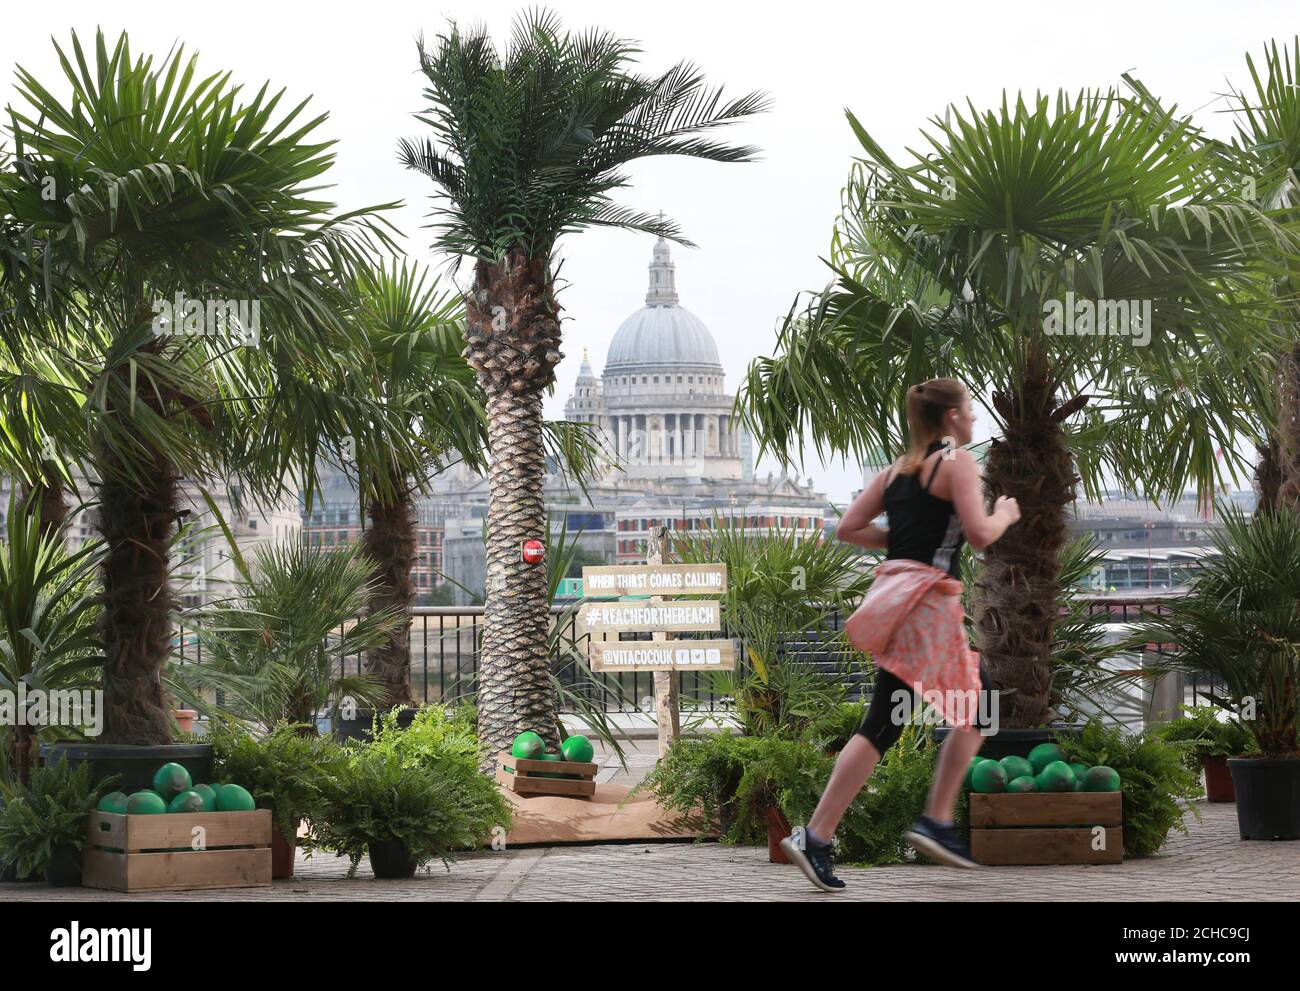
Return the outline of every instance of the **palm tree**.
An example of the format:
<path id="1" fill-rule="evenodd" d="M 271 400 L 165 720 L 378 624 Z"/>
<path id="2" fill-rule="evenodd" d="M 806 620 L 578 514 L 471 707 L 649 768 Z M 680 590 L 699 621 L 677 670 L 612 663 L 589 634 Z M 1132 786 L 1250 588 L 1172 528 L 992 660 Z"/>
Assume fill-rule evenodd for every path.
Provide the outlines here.
<path id="1" fill-rule="evenodd" d="M 940 375 L 963 379 L 997 426 L 984 463 L 987 495 L 1018 498 L 1023 519 L 987 551 L 975 582 L 976 634 L 992 679 L 1006 692 L 1002 715 L 1008 726 L 1040 726 L 1050 718 L 1052 635 L 1060 613 L 1059 560 L 1067 539 L 1066 510 L 1080 486 L 1093 499 L 1113 483 L 1156 499 L 1180 496 L 1190 482 L 1204 495 L 1216 480 L 1216 451 L 1233 452 L 1233 434 L 1251 431 L 1251 412 L 1270 389 L 1271 367 L 1258 357 L 1277 339 L 1254 287 L 1262 269 L 1294 240 L 1257 209 L 1218 185 L 1209 154 L 1188 122 L 1109 92 L 1006 101 L 989 113 L 951 107 L 908 166 L 895 163 L 850 113 L 865 154 L 848 184 L 829 262 L 837 280 L 802 309 L 796 303 L 780 332 L 777 356 L 754 362 L 736 405 L 761 445 L 785 460 L 801 454 L 806 432 L 819 452 L 867 457 L 872 450 L 899 449 L 905 430 L 901 415 L 906 386 Z M 1089 300 L 1105 333 L 1063 335 L 1051 315 Z M 1119 319 L 1131 302 L 1136 311 L 1149 304 L 1151 317 L 1141 324 Z M 1249 469 L 1232 453 L 1228 470 Z"/>
<path id="2" fill-rule="evenodd" d="M 341 409 L 348 424 L 345 449 L 330 450 L 331 434 L 325 433 L 316 443 L 326 445 L 328 456 L 354 479 L 369 523 L 361 544 L 376 569 L 365 614 L 395 609 L 408 616 L 414 600 L 412 572 L 417 552 L 416 499 L 435 475 L 458 461 L 478 472 L 486 468 L 487 432 L 483 393 L 463 355 L 464 310 L 459 294 L 443 288 L 420 267 L 394 256 L 388 263 L 362 267 L 354 281 L 352 315 L 362 346 L 339 365 L 340 377 L 332 382 L 296 383 L 299 400 L 309 390 L 329 409 Z M 385 687 L 380 706 L 386 709 L 412 702 L 410 675 L 410 620 L 365 653 L 365 669 Z M 598 448 L 580 424 L 545 422 L 547 452 L 560 471 L 585 484 L 597 461 Z M 285 408 L 283 417 L 300 424 L 301 413 Z M 314 445 L 303 440 L 304 454 Z"/>
<path id="3" fill-rule="evenodd" d="M 1230 173 L 1242 183 L 1242 195 L 1281 220 L 1295 222 L 1300 202 L 1300 91 L 1300 36 L 1296 37 L 1290 50 L 1278 48 L 1276 41 L 1267 47 L 1260 67 L 1249 54 L 1246 59 L 1254 92 L 1232 89 L 1227 100 L 1235 117 L 1237 133 L 1229 149 L 1223 149 Z M 1261 509 L 1270 510 L 1283 506 L 1300 512 L 1300 338 L 1295 337 L 1297 280 L 1292 272 L 1272 281 L 1263 291 L 1287 305 L 1286 327 L 1288 340 L 1278 352 L 1274 415 L 1257 446 L 1260 454 L 1257 473 Z"/>
<path id="4" fill-rule="evenodd" d="M 533 11 L 518 17 L 509 47 L 499 54 L 484 28 L 463 31 L 453 24 L 431 49 L 418 45 L 428 107 L 418 118 L 433 132 L 423 139 L 401 142 L 401 160 L 436 183 L 440 199 L 437 248 L 474 261 L 473 282 L 466 295 L 465 356 L 486 394 L 491 456 L 487 601 L 478 694 L 480 735 L 489 754 L 508 745 L 518 731 L 531 728 L 555 744 L 555 716 L 547 653 L 546 572 L 521 562 L 523 541 L 544 538 L 542 400 L 562 356 L 553 249 L 561 235 L 598 226 L 640 231 L 687 243 L 674 223 L 614 205 L 609 194 L 630 184 L 624 168 L 648 156 L 677 155 L 726 162 L 750 161 L 756 150 L 714 140 L 704 133 L 745 119 L 765 109 L 766 98 L 756 93 L 723 103 L 721 91 L 707 90 L 696 68 L 682 63 L 657 76 L 633 72 L 635 45 L 598 29 L 570 35 L 551 12 Z"/>
<path id="5" fill-rule="evenodd" d="M 25 244 L 35 245 L 37 271 L 48 272 L 73 291 L 46 294 L 61 303 L 50 322 L 62 331 L 40 341 L 72 376 L 82 414 L 75 426 L 98 490 L 100 531 L 107 546 L 104 566 L 105 742 L 158 743 L 170 740 L 170 719 L 159 673 L 170 649 L 174 603 L 168 579 L 170 546 L 177 522 L 180 479 L 203 483 L 238 478 L 257 499 L 273 499 L 284 489 L 294 436 L 260 444 L 263 406 L 276 399 L 286 371 L 328 370 L 350 332 L 333 287 L 383 234 L 361 215 L 334 216 L 314 192 L 333 159 L 329 144 L 314 134 L 324 118 L 304 116 L 304 103 L 283 111 L 283 94 L 262 88 L 248 100 L 227 73 L 199 76 L 195 58 L 176 48 L 160 63 L 132 55 L 125 33 L 110 47 L 101 32 L 89 57 L 74 33 L 69 51 L 55 45 L 72 98 L 62 101 L 27 70 L 18 69 L 19 108 L 8 109 L 17 168 L 3 177 L 4 199 Z"/>
<path id="6" fill-rule="evenodd" d="M 378 442 L 365 445 L 375 456 L 352 461 L 362 502 L 369 519 L 361 544 L 376 570 L 364 614 L 394 611 L 406 617 L 414 601 L 412 571 L 417 551 L 415 494 L 424 488 L 430 477 L 457 459 L 476 469 L 484 468 L 487 437 L 485 416 L 472 371 L 461 356 L 461 307 L 458 295 L 442 290 L 416 267 L 394 259 L 390 266 L 364 271 L 357 284 L 361 301 L 358 312 L 371 356 L 379 371 L 377 382 L 383 404 L 393 416 L 357 424 L 357 436 L 394 431 L 419 441 L 410 449 Z M 383 709 L 412 703 L 410 679 L 410 620 L 393 629 L 386 640 L 365 652 L 365 669 L 383 685 Z"/>
<path id="7" fill-rule="evenodd" d="M 343 674 L 345 660 L 384 643 L 406 620 L 398 609 L 372 610 L 359 621 L 357 617 L 373 599 L 373 566 L 358 547 L 317 548 L 295 543 L 259 546 L 249 562 L 231 545 L 238 576 L 230 599 L 200 611 L 195 626 L 201 662 L 172 668 L 171 680 L 177 695 L 196 708 L 207 709 L 205 689 L 220 689 L 224 697 L 221 712 L 271 733 L 280 722 L 313 727 L 322 709 L 335 718 L 345 698 L 361 706 L 376 704 L 383 696 L 384 686 L 370 674 Z"/>

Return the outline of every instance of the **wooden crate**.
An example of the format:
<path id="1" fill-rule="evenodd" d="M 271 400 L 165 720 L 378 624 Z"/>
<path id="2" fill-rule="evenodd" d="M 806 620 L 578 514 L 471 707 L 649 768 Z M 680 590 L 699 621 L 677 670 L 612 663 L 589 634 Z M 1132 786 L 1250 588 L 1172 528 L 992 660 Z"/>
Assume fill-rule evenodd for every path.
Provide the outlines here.
<path id="1" fill-rule="evenodd" d="M 271 849 L 272 829 L 270 809 L 245 812 L 223 812 L 147 815 L 122 815 L 100 812 L 90 814 L 83 857 L 83 886 L 129 892 L 265 886 L 271 884 Z M 196 826 L 205 829 L 203 850 L 191 849 Z"/>
<path id="2" fill-rule="evenodd" d="M 1120 792 L 1066 792 L 1058 793 L 970 794 L 971 851 L 974 861 L 986 865 L 1119 864 L 1123 860 L 1122 796 Z M 1099 838 L 1098 828 L 1104 829 L 1104 847 L 1096 850 Z"/>
<path id="3" fill-rule="evenodd" d="M 575 797 L 591 797 L 595 790 L 595 776 L 598 769 L 597 764 L 563 761 L 532 760 L 516 758 L 508 751 L 501 751 L 498 758 L 497 782 L 522 796 L 533 795 L 553 795 Z M 543 772 L 578 775 L 580 778 L 551 778 L 538 776 Z"/>

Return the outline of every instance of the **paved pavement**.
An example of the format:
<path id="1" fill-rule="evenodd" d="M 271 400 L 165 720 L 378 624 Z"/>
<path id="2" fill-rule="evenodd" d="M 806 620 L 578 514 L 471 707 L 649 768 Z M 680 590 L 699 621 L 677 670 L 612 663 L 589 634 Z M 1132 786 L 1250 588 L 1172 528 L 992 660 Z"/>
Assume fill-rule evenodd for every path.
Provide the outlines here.
<path id="1" fill-rule="evenodd" d="M 294 878 L 265 888 L 130 895 L 82 888 L 56 889 L 34 884 L 0 884 L 0 902 L 22 900 L 59 901 L 399 901 L 519 901 L 590 900 L 683 901 L 1060 901 L 1300 901 L 1300 845 L 1294 842 L 1243 842 L 1238 836 L 1235 805 L 1196 803 L 1201 818 L 1187 814 L 1188 835 L 1175 833 L 1159 856 L 1108 866 L 1002 867 L 967 872 L 920 864 L 838 870 L 849 888 L 832 896 L 813 889 L 794 867 L 768 864 L 765 848 L 737 848 L 710 842 L 632 843 L 484 851 L 460 856 L 448 871 L 439 863 L 408 881 L 375 881 L 364 859 L 352 878 L 347 860 L 322 854 L 307 860 L 300 851 Z M 598 779 L 631 784 L 652 768 L 654 741 L 635 741 L 625 770 L 604 757 Z"/>

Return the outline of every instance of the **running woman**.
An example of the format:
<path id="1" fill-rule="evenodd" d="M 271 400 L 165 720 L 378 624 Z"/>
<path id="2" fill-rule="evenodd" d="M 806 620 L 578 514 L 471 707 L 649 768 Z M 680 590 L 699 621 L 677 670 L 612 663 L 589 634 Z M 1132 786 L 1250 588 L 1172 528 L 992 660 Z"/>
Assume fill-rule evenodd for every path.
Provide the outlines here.
<path id="1" fill-rule="evenodd" d="M 943 698 L 942 714 L 953 730 L 941 747 L 925 813 L 906 834 L 911 846 L 929 859 L 955 867 L 976 867 L 953 825 L 953 809 L 966 769 L 983 743 L 975 705 L 962 704 L 989 688 L 965 634 L 961 604 L 960 548 L 964 541 L 981 550 L 996 541 L 1021 515 L 1015 498 L 999 497 L 991 514 L 986 514 L 980 472 L 973 456 L 961 447 L 971 442 L 974 420 L 968 390 L 954 379 L 935 379 L 908 389 L 906 405 L 911 447 L 890 468 L 876 476 L 845 513 L 837 530 L 837 539 L 863 547 L 888 551 L 863 604 L 845 626 L 853 643 L 871 653 L 878 672 L 872 700 L 861 727 L 842 751 L 811 820 L 780 843 L 788 858 L 819 888 L 834 892 L 846 886 L 833 872 L 831 841 L 846 809 L 865 784 L 880 759 L 901 735 L 902 727 L 894 716 L 902 699 L 914 704 L 916 686 L 929 698 Z M 883 511 L 887 514 L 888 530 L 872 523 Z"/>

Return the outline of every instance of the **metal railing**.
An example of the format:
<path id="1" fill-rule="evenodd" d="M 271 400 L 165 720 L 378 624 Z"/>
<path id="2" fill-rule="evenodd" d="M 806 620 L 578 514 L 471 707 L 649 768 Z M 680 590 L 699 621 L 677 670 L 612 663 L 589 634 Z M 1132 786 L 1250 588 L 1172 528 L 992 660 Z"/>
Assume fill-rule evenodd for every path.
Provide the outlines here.
<path id="1" fill-rule="evenodd" d="M 429 703 L 459 701 L 473 696 L 481 661 L 484 606 L 414 607 L 411 611 L 411 692 L 418 701 Z M 610 713 L 631 713 L 653 708 L 654 674 L 649 672 L 593 672 L 578 664 L 566 653 L 556 658 L 555 676 L 571 696 L 578 696 Z M 854 651 L 836 640 L 842 632 L 844 617 L 839 609 L 829 609 L 820 629 L 790 634 L 777 648 L 777 655 L 815 663 L 849 682 L 855 696 L 869 691 L 874 675 L 869 665 L 853 659 Z M 1111 623 L 1128 624 L 1157 612 L 1180 592 L 1161 593 L 1078 596 L 1091 616 L 1108 616 Z M 731 708 L 706 672 L 678 672 L 676 676 L 683 708 L 710 714 Z M 575 608 L 554 606 L 550 609 L 552 634 L 567 645 L 571 643 L 583 651 L 587 639 L 578 637 Z M 180 664 L 202 660 L 202 645 L 191 629 L 179 628 L 175 655 Z M 1208 701 L 1207 693 L 1220 686 L 1207 677 L 1188 679 L 1189 703 Z M 340 674 L 358 674 L 364 669 L 361 654 L 344 657 Z M 1150 644 L 1147 651 L 1163 655 L 1172 645 Z M 747 643 L 725 628 L 720 637 L 739 639 L 742 655 Z M 650 640 L 651 634 L 623 634 L 635 640 Z M 691 638 L 692 634 L 675 634 L 677 638 Z"/>

